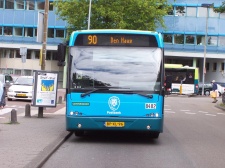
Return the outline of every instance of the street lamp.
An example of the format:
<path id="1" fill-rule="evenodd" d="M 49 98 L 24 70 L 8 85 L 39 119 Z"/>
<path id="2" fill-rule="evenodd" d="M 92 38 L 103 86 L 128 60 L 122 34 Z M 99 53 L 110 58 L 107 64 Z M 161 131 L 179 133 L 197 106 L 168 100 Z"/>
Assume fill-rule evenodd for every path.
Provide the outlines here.
<path id="1" fill-rule="evenodd" d="M 90 28 L 90 22 L 91 8 L 92 0 L 89 0 L 89 8 L 88 21 L 88 31 Z"/>
<path id="2" fill-rule="evenodd" d="M 202 83 L 202 97 L 204 94 L 204 85 L 205 81 L 206 67 L 205 68 L 206 62 L 206 49 L 207 41 L 208 27 L 208 9 L 214 4 L 203 4 L 200 6 L 205 7 L 207 8 L 206 23 L 206 30 L 205 37 L 204 52 L 203 66 L 203 70 Z"/>

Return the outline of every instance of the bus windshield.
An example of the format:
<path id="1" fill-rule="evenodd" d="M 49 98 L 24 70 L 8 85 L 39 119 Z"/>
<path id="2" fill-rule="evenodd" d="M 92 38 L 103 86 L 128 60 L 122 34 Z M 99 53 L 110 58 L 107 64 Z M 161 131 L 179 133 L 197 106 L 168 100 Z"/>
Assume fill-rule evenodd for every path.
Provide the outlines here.
<path id="1" fill-rule="evenodd" d="M 154 47 L 113 47 L 108 47 L 100 46 L 96 47 L 88 46 L 75 46 L 70 48 L 71 66 L 71 79 L 70 88 L 85 88 L 108 87 L 115 87 L 124 88 L 132 90 L 139 90 L 154 91 L 158 90 L 161 84 L 160 78 L 161 74 L 160 67 L 162 63 L 162 58 L 163 56 L 162 49 Z"/>

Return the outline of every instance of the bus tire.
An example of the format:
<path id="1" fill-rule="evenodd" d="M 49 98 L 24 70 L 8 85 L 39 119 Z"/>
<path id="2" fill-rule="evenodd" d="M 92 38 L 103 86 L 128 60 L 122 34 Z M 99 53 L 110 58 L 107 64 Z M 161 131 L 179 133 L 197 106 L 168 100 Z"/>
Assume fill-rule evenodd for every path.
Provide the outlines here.
<path id="1" fill-rule="evenodd" d="M 75 136 L 83 136 L 84 135 L 84 131 L 76 131 L 74 132 Z"/>

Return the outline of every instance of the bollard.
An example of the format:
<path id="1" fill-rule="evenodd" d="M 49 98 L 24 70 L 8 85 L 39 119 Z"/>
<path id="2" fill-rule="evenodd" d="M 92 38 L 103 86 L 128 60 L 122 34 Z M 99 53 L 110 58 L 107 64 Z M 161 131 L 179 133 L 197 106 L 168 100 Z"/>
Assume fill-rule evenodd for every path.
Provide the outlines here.
<path id="1" fill-rule="evenodd" d="M 62 96 L 59 96 L 58 104 L 62 104 Z"/>
<path id="2" fill-rule="evenodd" d="M 18 123 L 17 120 L 17 111 L 14 109 L 12 109 L 11 112 L 11 123 L 13 124 L 17 124 Z"/>
<path id="3" fill-rule="evenodd" d="M 26 104 L 25 107 L 25 117 L 31 117 L 30 109 L 30 105 L 28 104 Z"/>

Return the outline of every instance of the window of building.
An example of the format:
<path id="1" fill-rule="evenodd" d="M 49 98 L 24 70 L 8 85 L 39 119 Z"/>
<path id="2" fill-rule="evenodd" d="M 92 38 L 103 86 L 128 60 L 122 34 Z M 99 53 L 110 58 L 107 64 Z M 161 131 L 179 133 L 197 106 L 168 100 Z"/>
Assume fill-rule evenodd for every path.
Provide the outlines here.
<path id="1" fill-rule="evenodd" d="M 185 16 L 186 12 L 186 7 L 184 6 L 176 6 L 175 9 L 175 16 Z"/>
<path id="2" fill-rule="evenodd" d="M 26 58 L 29 59 L 33 58 L 31 57 L 32 51 L 31 50 L 27 50 L 27 54 Z"/>
<path id="3" fill-rule="evenodd" d="M 208 38 L 208 45 L 218 46 L 217 45 L 217 36 L 208 36 L 207 40 Z"/>
<path id="4" fill-rule="evenodd" d="M 4 27 L 4 35 L 12 35 L 13 31 L 13 27 Z"/>
<path id="5" fill-rule="evenodd" d="M 48 28 L 48 37 L 50 38 L 54 38 L 54 29 L 52 28 Z"/>
<path id="6" fill-rule="evenodd" d="M 0 26 L 0 35 L 2 35 L 3 28 Z"/>
<path id="7" fill-rule="evenodd" d="M 14 27 L 14 35 L 17 36 L 23 36 L 23 28 L 19 27 Z"/>
<path id="8" fill-rule="evenodd" d="M 208 61 L 206 64 L 206 71 L 209 71 L 210 65 Z"/>
<path id="9" fill-rule="evenodd" d="M 194 44 L 195 42 L 195 36 L 193 35 L 186 35 L 185 38 L 185 43 L 188 44 Z"/>
<path id="10" fill-rule="evenodd" d="M 57 53 L 58 52 L 54 51 L 52 53 L 52 60 L 58 60 Z"/>
<path id="11" fill-rule="evenodd" d="M 213 71 L 216 71 L 217 69 L 217 63 L 213 63 Z"/>
<path id="12" fill-rule="evenodd" d="M 177 44 L 184 44 L 184 35 L 182 34 L 175 34 L 174 37 L 174 43 Z"/>
<path id="13" fill-rule="evenodd" d="M 49 11 L 53 11 L 53 2 L 50 2 L 49 0 Z"/>
<path id="14" fill-rule="evenodd" d="M 225 62 L 221 63 L 220 70 L 220 71 L 224 71 L 224 63 Z"/>
<path id="15" fill-rule="evenodd" d="M 46 53 L 46 60 L 51 60 L 51 53 L 52 52 L 48 51 Z"/>
<path id="16" fill-rule="evenodd" d="M 37 28 L 34 29 L 35 33 L 35 38 L 37 35 Z"/>
<path id="17" fill-rule="evenodd" d="M 4 49 L 3 52 L 3 58 L 14 58 L 14 50 L 6 49 Z"/>
<path id="18" fill-rule="evenodd" d="M 5 0 L 5 9 L 14 9 L 14 0 Z"/>
<path id="19" fill-rule="evenodd" d="M 15 3 L 15 9 L 24 9 L 24 0 L 15 0 L 16 5 Z"/>
<path id="20" fill-rule="evenodd" d="M 169 15 L 174 15 L 174 7 L 172 7 L 173 8 L 166 13 Z"/>
<path id="21" fill-rule="evenodd" d="M 197 9 L 196 7 L 187 7 L 186 9 L 187 13 L 186 14 L 187 16 L 191 16 L 196 17 L 196 13 Z"/>
<path id="22" fill-rule="evenodd" d="M 36 50 L 35 52 L 34 50 L 35 58 L 35 59 L 39 59 L 40 57 L 40 50 Z"/>
<path id="23" fill-rule="evenodd" d="M 209 8 L 209 17 L 217 17 L 218 18 L 219 17 L 219 13 L 214 12 L 212 8 Z"/>
<path id="24" fill-rule="evenodd" d="M 25 1 L 25 9 L 28 10 L 34 10 L 35 8 L 35 2 L 32 0 L 29 0 Z"/>
<path id="25" fill-rule="evenodd" d="M 197 16 L 200 17 L 206 17 L 208 12 L 207 13 L 207 8 L 203 7 L 198 7 L 198 11 Z"/>
<path id="26" fill-rule="evenodd" d="M 225 36 L 221 36 L 219 37 L 218 46 L 225 46 Z"/>
<path id="27" fill-rule="evenodd" d="M 41 1 L 37 1 L 37 9 L 40 10 L 44 10 L 45 4 L 46 3 L 42 0 Z"/>
<path id="28" fill-rule="evenodd" d="M 63 38 L 64 38 L 64 30 L 62 29 L 56 29 L 56 37 Z"/>
<path id="29" fill-rule="evenodd" d="M 19 69 L 15 69 L 14 74 L 17 75 L 21 75 L 21 70 Z"/>
<path id="30" fill-rule="evenodd" d="M 32 74 L 32 70 L 30 70 L 24 69 L 23 71 L 23 75 L 27 76 L 31 76 Z"/>
<path id="31" fill-rule="evenodd" d="M 172 43 L 172 35 L 170 34 L 164 34 L 163 39 L 164 37 L 164 42 L 167 43 Z"/>
<path id="32" fill-rule="evenodd" d="M 205 35 L 197 35 L 197 45 L 205 45 Z M 208 38 L 209 40 L 209 37 Z"/>
<path id="33" fill-rule="evenodd" d="M 33 28 L 24 28 L 24 36 L 27 37 L 34 37 L 33 34 Z"/>
<path id="34" fill-rule="evenodd" d="M 4 0 L 0 0 L 0 8 L 3 8 L 4 6 Z"/>
<path id="35" fill-rule="evenodd" d="M 21 50 L 16 50 L 16 57 L 14 58 L 21 58 L 20 51 Z"/>

